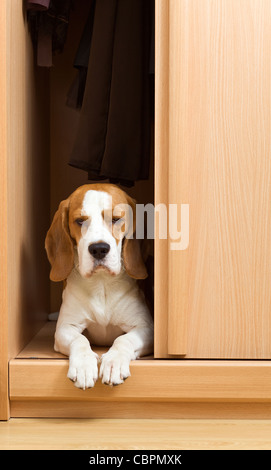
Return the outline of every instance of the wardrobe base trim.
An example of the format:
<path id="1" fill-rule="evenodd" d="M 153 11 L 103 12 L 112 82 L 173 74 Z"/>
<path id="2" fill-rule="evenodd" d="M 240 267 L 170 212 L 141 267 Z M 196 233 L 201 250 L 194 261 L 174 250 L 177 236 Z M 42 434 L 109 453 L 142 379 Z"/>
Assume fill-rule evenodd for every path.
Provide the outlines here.
<path id="1" fill-rule="evenodd" d="M 117 403 L 114 402 L 102 402 L 94 401 L 90 402 L 76 401 L 28 400 L 24 401 L 11 401 L 11 418 L 62 418 L 117 419 L 207 419 L 271 419 L 271 403 L 218 403 L 196 402 L 121 402 Z"/>
<path id="2" fill-rule="evenodd" d="M 176 360 L 158 360 L 157 359 L 132 361 L 130 368 L 131 376 L 121 386 L 112 387 L 102 384 L 100 378 L 93 389 L 83 390 L 76 388 L 72 382 L 67 379 L 68 365 L 68 359 L 15 359 L 10 361 L 9 368 L 10 398 L 11 402 L 34 400 L 39 401 L 43 400 L 62 401 L 103 402 L 212 402 L 243 402 L 271 403 L 271 361 L 265 361 Z"/>

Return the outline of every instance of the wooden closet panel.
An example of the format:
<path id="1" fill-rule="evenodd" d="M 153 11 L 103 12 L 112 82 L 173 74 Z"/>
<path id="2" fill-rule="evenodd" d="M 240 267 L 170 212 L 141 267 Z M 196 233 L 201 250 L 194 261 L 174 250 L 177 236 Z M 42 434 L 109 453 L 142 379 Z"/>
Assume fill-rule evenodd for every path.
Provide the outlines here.
<path id="1" fill-rule="evenodd" d="M 168 89 L 169 45 L 168 41 L 169 37 L 169 15 L 168 0 L 156 1 L 155 8 L 155 168 L 155 207 L 159 204 L 168 204 L 168 162 L 169 96 Z M 154 355 L 158 358 L 167 356 L 168 306 L 168 239 L 159 239 L 159 219 L 156 215 L 155 220 L 155 239 L 154 250 L 155 254 L 154 273 L 154 315 L 155 319 L 154 340 Z"/>
<path id="2" fill-rule="evenodd" d="M 48 275 L 49 269 L 44 246 L 44 241 L 49 219 L 49 206 L 50 202 L 49 189 L 49 83 L 48 70 L 36 68 L 32 46 L 22 0 L 4 1 L 6 5 L 6 63 L 7 85 L 6 93 L 7 101 L 6 123 L 7 129 L 7 189 L 8 233 L 8 298 L 9 320 L 9 357 L 13 357 L 19 352 L 38 330 L 45 320 L 49 309 L 49 286 Z"/>
<path id="3" fill-rule="evenodd" d="M 1 202 L 0 207 L 0 217 L 1 221 L 0 232 L 0 320 L 0 410 L 0 420 L 7 420 L 9 416 L 8 389 L 8 339 L 7 335 L 8 329 L 8 257 L 7 252 L 8 242 L 7 231 L 8 233 L 7 220 L 7 137 L 6 114 L 7 97 L 6 96 L 7 89 L 6 70 L 6 3 L 1 1 L 0 6 L 0 198 Z"/>
<path id="4" fill-rule="evenodd" d="M 186 251 L 168 251 L 168 262 L 165 266 L 168 274 L 168 345 L 163 354 L 186 354 L 186 358 L 271 358 L 270 330 L 271 286 L 271 184 L 270 94 L 271 72 L 271 2 L 267 0 L 169 0 L 169 36 L 168 43 L 169 71 L 164 92 L 169 95 L 168 154 L 168 203 L 188 203 L 190 208 L 190 242 Z M 158 195 L 162 189 L 159 183 L 156 189 Z M 182 332 L 179 325 L 184 325 Z M 156 5 L 161 8 L 159 0 Z"/>

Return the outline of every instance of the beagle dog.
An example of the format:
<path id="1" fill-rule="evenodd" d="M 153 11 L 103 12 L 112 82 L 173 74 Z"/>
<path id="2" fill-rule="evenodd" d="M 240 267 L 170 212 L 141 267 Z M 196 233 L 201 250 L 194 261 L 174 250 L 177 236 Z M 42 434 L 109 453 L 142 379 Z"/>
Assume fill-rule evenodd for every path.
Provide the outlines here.
<path id="1" fill-rule="evenodd" d="M 46 236 L 45 245 L 48 258 L 51 265 L 50 277 L 51 281 L 64 281 L 62 301 L 55 334 L 55 350 L 69 356 L 68 378 L 72 380 L 77 388 L 85 389 L 93 387 L 98 378 L 98 368 L 99 358 L 89 343 L 112 347 L 101 357 L 100 374 L 103 384 L 119 385 L 130 375 L 129 365 L 130 361 L 153 351 L 153 320 L 142 293 L 135 280 L 147 278 L 147 272 L 142 258 L 138 240 L 134 237 L 136 202 L 116 185 L 104 184 L 87 184 L 78 188 L 65 200 L 61 202 Z M 83 333 L 87 329 L 88 339 Z"/>

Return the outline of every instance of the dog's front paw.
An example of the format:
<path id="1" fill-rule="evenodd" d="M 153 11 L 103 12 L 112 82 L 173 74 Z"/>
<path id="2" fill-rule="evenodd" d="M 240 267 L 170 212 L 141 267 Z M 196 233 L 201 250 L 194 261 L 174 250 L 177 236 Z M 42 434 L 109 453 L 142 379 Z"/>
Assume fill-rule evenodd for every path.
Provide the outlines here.
<path id="1" fill-rule="evenodd" d="M 102 356 L 102 360 L 100 370 L 100 378 L 102 379 L 102 383 L 109 385 L 118 385 L 124 382 L 130 375 L 129 365 L 130 361 L 129 360 L 124 353 L 121 353 L 115 350 L 110 349 L 109 351 Z"/>
<path id="2" fill-rule="evenodd" d="M 76 356 L 71 356 L 69 362 L 69 368 L 67 376 L 69 379 L 73 381 L 75 386 L 83 390 L 94 387 L 95 384 L 98 378 L 98 354 L 91 352 L 88 354 L 84 354 Z"/>

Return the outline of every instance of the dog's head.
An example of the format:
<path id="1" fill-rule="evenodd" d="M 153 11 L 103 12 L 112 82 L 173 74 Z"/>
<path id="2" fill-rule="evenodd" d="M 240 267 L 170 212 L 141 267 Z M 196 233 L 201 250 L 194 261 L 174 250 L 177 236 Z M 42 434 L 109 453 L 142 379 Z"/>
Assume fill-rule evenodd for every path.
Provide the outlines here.
<path id="1" fill-rule="evenodd" d="M 139 243 L 134 236 L 136 221 L 136 206 L 135 201 L 117 186 L 109 184 L 88 184 L 80 187 L 71 194 L 69 198 L 61 202 L 46 237 L 45 246 L 51 266 L 50 279 L 54 281 L 60 281 L 66 279 L 71 272 L 75 264 L 82 277 L 87 278 L 99 270 L 103 270 L 115 275 L 119 274 L 124 268 L 130 276 L 136 279 L 143 279 L 147 277 L 147 272 L 141 254 Z"/>

